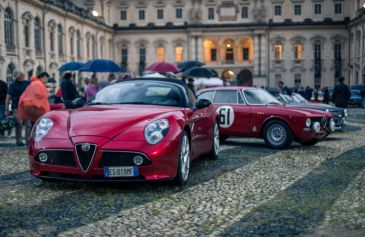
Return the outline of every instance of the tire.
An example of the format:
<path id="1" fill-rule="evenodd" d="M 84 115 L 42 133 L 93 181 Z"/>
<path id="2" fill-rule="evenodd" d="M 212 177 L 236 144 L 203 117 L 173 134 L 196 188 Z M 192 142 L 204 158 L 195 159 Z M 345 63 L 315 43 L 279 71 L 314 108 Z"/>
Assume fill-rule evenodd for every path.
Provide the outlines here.
<path id="1" fill-rule="evenodd" d="M 316 138 L 314 139 L 313 139 L 309 141 L 305 141 L 299 142 L 304 146 L 312 146 L 318 143 L 319 141 L 320 140 Z"/>
<path id="2" fill-rule="evenodd" d="M 179 186 L 184 186 L 187 182 L 189 176 L 190 166 L 190 154 L 191 156 L 190 147 L 190 143 L 189 138 L 186 132 L 184 131 L 181 137 L 181 139 L 179 149 L 178 163 L 177 170 L 177 174 L 175 178 L 175 183 Z"/>
<path id="3" fill-rule="evenodd" d="M 220 143 L 219 130 L 219 126 L 217 122 L 215 122 L 213 130 L 213 139 L 212 148 L 208 155 L 212 160 L 217 160 L 219 158 L 220 148 Z"/>
<path id="4" fill-rule="evenodd" d="M 281 149 L 286 148 L 290 146 L 293 140 L 293 138 L 291 130 L 285 122 L 278 120 L 273 120 L 268 122 L 265 126 L 263 134 L 263 137 L 267 146 L 268 146 L 275 149 Z"/>

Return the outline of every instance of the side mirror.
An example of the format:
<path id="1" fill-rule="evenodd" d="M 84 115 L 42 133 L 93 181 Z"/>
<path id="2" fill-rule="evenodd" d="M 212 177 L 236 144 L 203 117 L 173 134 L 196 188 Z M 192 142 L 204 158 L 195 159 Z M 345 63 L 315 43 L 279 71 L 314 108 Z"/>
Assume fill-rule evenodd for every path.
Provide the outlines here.
<path id="1" fill-rule="evenodd" d="M 74 99 L 71 103 L 73 108 L 79 108 L 83 106 L 84 106 L 84 100 L 81 98 L 78 98 Z"/>
<path id="2" fill-rule="evenodd" d="M 209 107 L 212 103 L 210 100 L 202 98 L 203 99 L 198 99 L 195 104 L 195 105 L 197 109 L 201 109 Z"/>

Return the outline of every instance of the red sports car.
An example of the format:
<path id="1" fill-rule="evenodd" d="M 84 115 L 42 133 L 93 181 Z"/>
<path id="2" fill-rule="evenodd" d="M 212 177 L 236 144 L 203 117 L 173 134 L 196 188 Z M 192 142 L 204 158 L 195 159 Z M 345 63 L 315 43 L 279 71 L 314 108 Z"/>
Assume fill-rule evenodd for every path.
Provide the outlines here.
<path id="1" fill-rule="evenodd" d="M 288 107 L 284 106 L 278 100 L 265 90 L 252 87 L 216 87 L 202 90 L 198 92 L 198 98 L 211 100 L 219 116 L 221 141 L 231 136 L 263 138 L 268 146 L 274 148 L 285 148 L 290 146 L 293 140 L 297 141 L 304 145 L 314 145 L 331 131 L 333 131 L 335 126 L 331 113 L 307 109 Z"/>
<path id="2" fill-rule="evenodd" d="M 218 158 L 219 152 L 219 131 L 217 115 L 210 101 L 205 99 L 197 100 L 195 95 L 182 81 L 170 79 L 133 79 L 111 85 L 100 91 L 89 105 L 73 110 L 61 110 L 49 112 L 39 119 L 32 132 L 29 149 L 30 171 L 32 175 L 44 179 L 52 179 L 102 181 L 145 181 L 169 179 L 174 179 L 178 185 L 184 185 L 189 177 L 190 160 L 208 153 L 214 159 Z"/>

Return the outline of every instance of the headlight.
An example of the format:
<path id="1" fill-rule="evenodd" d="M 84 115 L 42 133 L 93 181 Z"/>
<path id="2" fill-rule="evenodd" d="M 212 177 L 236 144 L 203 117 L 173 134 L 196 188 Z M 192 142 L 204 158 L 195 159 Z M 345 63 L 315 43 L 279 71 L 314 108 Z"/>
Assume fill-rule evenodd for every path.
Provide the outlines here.
<path id="1" fill-rule="evenodd" d="M 305 126 L 309 128 L 311 125 L 311 119 L 309 118 L 308 117 L 305 123 Z"/>
<path id="2" fill-rule="evenodd" d="M 165 136 L 167 133 L 169 129 L 169 123 L 167 119 L 159 119 L 148 124 L 145 128 L 144 133 L 146 141 L 150 144 L 156 144 L 160 142 Z"/>
<path id="3" fill-rule="evenodd" d="M 330 121 L 330 131 L 333 132 L 335 131 L 335 126 L 336 126 L 333 118 L 331 118 Z"/>
<path id="4" fill-rule="evenodd" d="M 347 117 L 348 116 L 348 112 L 347 109 L 344 109 L 344 116 Z"/>
<path id="5" fill-rule="evenodd" d="M 52 120 L 48 118 L 41 118 L 41 119 L 36 126 L 35 132 L 34 134 L 34 138 L 36 142 L 40 141 L 49 131 L 52 128 L 53 124 Z"/>
<path id="6" fill-rule="evenodd" d="M 313 131 L 317 133 L 321 131 L 320 130 L 321 127 L 319 122 L 314 122 L 312 126 Z"/>

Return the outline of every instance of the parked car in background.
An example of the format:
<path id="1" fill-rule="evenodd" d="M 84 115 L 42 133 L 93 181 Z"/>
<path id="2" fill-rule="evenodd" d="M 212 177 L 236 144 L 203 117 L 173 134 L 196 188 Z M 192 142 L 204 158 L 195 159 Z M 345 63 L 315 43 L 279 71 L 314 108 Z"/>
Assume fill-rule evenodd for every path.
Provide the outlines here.
<path id="1" fill-rule="evenodd" d="M 352 105 L 362 107 L 363 105 L 363 99 L 361 95 L 361 91 L 359 90 L 351 89 L 351 96 L 348 102 L 349 105 Z"/>
<path id="2" fill-rule="evenodd" d="M 29 149 L 29 161 L 31 174 L 42 179 L 80 180 L 87 181 L 147 181 L 173 179 L 178 185 L 183 185 L 188 181 L 190 166 L 190 161 L 202 155 L 207 154 L 213 159 L 217 159 L 219 154 L 219 127 L 216 113 L 210 101 L 202 99 L 197 100 L 195 95 L 182 81 L 164 78 L 160 79 L 142 78 L 143 79 L 124 80 L 106 87 L 98 92 L 94 100 L 87 106 L 72 110 L 58 110 L 47 113 L 36 123 L 31 135 Z"/>
<path id="3" fill-rule="evenodd" d="M 271 94 L 281 102 L 287 106 L 290 107 L 303 108 L 308 109 L 312 109 L 326 112 L 330 112 L 333 115 L 335 124 L 334 130 L 342 130 L 346 123 L 346 119 L 348 115 L 347 109 L 340 108 L 326 104 L 320 103 L 312 103 L 306 100 L 304 97 L 297 93 L 293 93 L 292 96 L 290 96 L 286 94 L 281 93 L 278 89 L 274 88 L 267 88 L 268 92 Z"/>
<path id="4" fill-rule="evenodd" d="M 288 148 L 294 140 L 304 145 L 314 145 L 324 137 L 334 130 L 334 121 L 331 114 L 326 112 L 301 108 L 289 107 L 284 105 L 269 93 L 266 90 L 252 87 L 218 87 L 205 89 L 198 91 L 198 98 L 203 99 L 209 99 L 213 104 L 218 114 L 220 125 L 220 133 L 222 140 L 231 136 L 263 138 L 268 146 L 272 148 Z"/>

